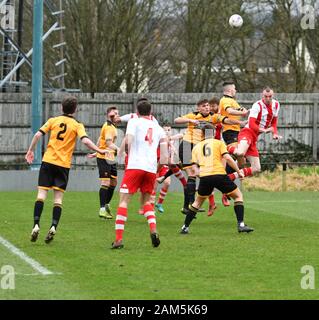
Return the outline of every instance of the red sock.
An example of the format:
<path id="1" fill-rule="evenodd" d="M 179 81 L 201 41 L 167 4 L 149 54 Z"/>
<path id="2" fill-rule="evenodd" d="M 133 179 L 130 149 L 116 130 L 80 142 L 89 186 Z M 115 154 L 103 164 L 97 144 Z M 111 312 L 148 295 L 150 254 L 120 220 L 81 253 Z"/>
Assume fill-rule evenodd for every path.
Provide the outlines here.
<path id="1" fill-rule="evenodd" d="M 116 241 L 122 240 L 123 236 L 125 222 L 127 221 L 127 208 L 119 207 L 118 208 L 116 218 L 115 225 Z"/>
<path id="2" fill-rule="evenodd" d="M 150 203 L 153 207 L 154 210 L 155 201 L 156 197 L 156 193 L 155 189 L 154 189 L 151 194 L 150 198 L 149 202 L 150 200 Z"/>
<path id="3" fill-rule="evenodd" d="M 234 145 L 228 145 L 227 148 L 227 152 L 228 150 L 229 154 L 233 154 L 236 148 L 236 146 Z"/>
<path id="4" fill-rule="evenodd" d="M 245 177 L 248 177 L 253 175 L 252 168 L 250 167 L 248 168 L 244 168 L 243 170 Z"/>
<path id="5" fill-rule="evenodd" d="M 244 168 L 242 169 L 245 177 L 248 177 L 253 175 L 252 168 L 250 167 L 248 168 Z M 233 172 L 235 173 L 228 174 L 228 176 L 232 181 L 236 179 L 237 177 L 238 179 L 238 174 L 237 172 Z"/>
<path id="6" fill-rule="evenodd" d="M 155 232 L 156 230 L 156 219 L 155 215 L 154 210 L 150 204 L 146 204 L 144 207 L 144 215 L 147 219 L 150 228 L 150 232 Z"/>
<path id="7" fill-rule="evenodd" d="M 215 205 L 215 203 L 214 194 L 211 194 L 209 197 L 209 203 L 213 208 Z"/>
<path id="8" fill-rule="evenodd" d="M 184 187 L 186 186 L 187 182 L 181 170 L 180 170 L 177 166 L 171 169 L 176 178 L 178 178 Z"/>
<path id="9" fill-rule="evenodd" d="M 228 176 L 233 182 L 237 177 L 238 179 L 238 174 L 236 173 L 230 173 L 232 174 L 228 174 Z"/>
<path id="10" fill-rule="evenodd" d="M 168 189 L 169 188 L 162 187 L 160 191 L 160 194 L 158 199 L 158 203 L 161 204 L 162 204 L 166 196 Z"/>

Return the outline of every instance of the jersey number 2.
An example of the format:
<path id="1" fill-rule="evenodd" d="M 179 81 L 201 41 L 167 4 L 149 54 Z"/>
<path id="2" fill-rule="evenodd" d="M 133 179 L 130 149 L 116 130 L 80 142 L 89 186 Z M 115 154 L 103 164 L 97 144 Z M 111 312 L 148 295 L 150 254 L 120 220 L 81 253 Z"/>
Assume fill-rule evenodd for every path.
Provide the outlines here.
<path id="1" fill-rule="evenodd" d="M 64 139 L 65 138 L 61 136 L 66 132 L 67 128 L 67 125 L 65 123 L 61 123 L 59 127 L 63 129 L 62 130 L 58 132 L 57 137 L 57 139 L 63 141 Z"/>
<path id="2" fill-rule="evenodd" d="M 145 141 L 148 141 L 149 145 L 152 145 L 153 141 L 153 128 L 149 128 L 147 131 L 147 133 L 145 137 Z"/>

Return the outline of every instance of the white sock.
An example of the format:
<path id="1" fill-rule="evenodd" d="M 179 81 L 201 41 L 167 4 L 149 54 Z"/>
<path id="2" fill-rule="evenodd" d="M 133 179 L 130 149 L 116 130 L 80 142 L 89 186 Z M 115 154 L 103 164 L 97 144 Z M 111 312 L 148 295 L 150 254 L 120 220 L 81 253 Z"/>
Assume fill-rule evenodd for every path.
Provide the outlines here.
<path id="1" fill-rule="evenodd" d="M 244 227 L 245 226 L 244 222 L 241 222 L 240 225 L 240 227 Z"/>

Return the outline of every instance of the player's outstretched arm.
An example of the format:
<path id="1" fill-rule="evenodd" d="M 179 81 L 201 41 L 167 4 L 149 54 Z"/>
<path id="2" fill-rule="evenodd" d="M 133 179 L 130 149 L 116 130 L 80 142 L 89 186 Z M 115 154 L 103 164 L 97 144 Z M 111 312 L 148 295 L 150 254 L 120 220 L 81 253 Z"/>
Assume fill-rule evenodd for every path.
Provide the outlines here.
<path id="1" fill-rule="evenodd" d="M 127 149 L 129 155 L 130 153 L 131 147 L 134 139 L 134 135 L 130 134 L 126 134 L 125 138 L 127 145 Z"/>
<path id="2" fill-rule="evenodd" d="M 183 134 L 181 133 L 174 135 L 169 138 L 169 140 L 179 140 L 183 138 Z"/>
<path id="3" fill-rule="evenodd" d="M 247 109 L 243 107 L 239 109 L 235 109 L 230 107 L 226 109 L 229 114 L 234 115 L 245 116 L 249 113 L 249 109 L 248 111 Z"/>
<path id="4" fill-rule="evenodd" d="M 125 146 L 127 142 L 126 141 L 126 137 L 125 135 L 122 141 L 119 149 L 118 156 L 120 158 L 123 156 L 125 156 Z"/>
<path id="5" fill-rule="evenodd" d="M 190 119 L 185 117 L 179 117 L 175 119 L 174 122 L 174 123 L 179 124 L 183 124 L 192 123 L 196 125 L 200 122 L 199 121 L 194 119 Z"/>
<path id="6" fill-rule="evenodd" d="M 90 149 L 102 154 L 104 154 L 108 151 L 105 149 L 101 149 L 96 146 L 89 138 L 85 137 L 82 140 L 81 138 L 82 143 L 88 147 Z"/>
<path id="7" fill-rule="evenodd" d="M 229 154 L 227 153 L 228 154 L 224 154 L 223 157 L 226 161 L 228 165 L 238 173 L 240 179 L 243 179 L 244 178 L 244 174 L 243 173 L 239 168 L 237 164 Z"/>
<path id="8" fill-rule="evenodd" d="M 277 122 L 278 118 L 276 117 L 274 117 L 271 124 L 271 128 L 274 130 L 272 130 L 273 134 L 273 139 L 277 140 L 282 139 L 282 136 L 278 135 Z"/>
<path id="9" fill-rule="evenodd" d="M 166 138 L 162 138 L 159 143 L 160 145 L 160 164 L 168 164 L 169 162 L 168 144 L 168 139 Z"/>
<path id="10" fill-rule="evenodd" d="M 242 125 L 242 121 L 234 119 L 231 119 L 226 117 L 225 119 L 224 117 L 223 123 L 231 125 L 235 125 L 239 124 L 237 125 Z"/>
<path id="11" fill-rule="evenodd" d="M 96 152 L 94 153 L 87 154 L 87 157 L 91 159 L 94 158 L 96 158 L 97 154 Z"/>
<path id="12" fill-rule="evenodd" d="M 192 164 L 192 170 L 195 175 L 195 176 L 199 176 L 200 172 L 199 168 L 197 164 Z"/>
<path id="13" fill-rule="evenodd" d="M 25 158 L 28 163 L 28 164 L 32 164 L 34 159 L 34 153 L 33 151 L 38 142 L 43 135 L 43 133 L 39 131 L 33 136 L 33 137 L 28 150 L 25 156 Z"/>
<path id="14" fill-rule="evenodd" d="M 124 123 L 122 122 L 128 122 L 132 117 L 132 113 L 128 114 L 127 114 L 120 116 L 120 122 Z"/>

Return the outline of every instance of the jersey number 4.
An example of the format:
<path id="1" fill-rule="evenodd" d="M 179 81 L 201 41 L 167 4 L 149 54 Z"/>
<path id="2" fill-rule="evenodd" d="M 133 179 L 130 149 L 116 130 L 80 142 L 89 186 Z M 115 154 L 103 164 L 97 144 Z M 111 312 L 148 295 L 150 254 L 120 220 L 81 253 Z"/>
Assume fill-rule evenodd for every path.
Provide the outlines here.
<path id="1" fill-rule="evenodd" d="M 58 132 L 57 137 L 57 139 L 63 141 L 64 139 L 65 138 L 61 136 L 66 132 L 67 128 L 67 125 L 65 123 L 61 123 L 59 127 L 63 129 L 62 130 Z"/>
<path id="2" fill-rule="evenodd" d="M 147 131 L 147 133 L 145 137 L 145 141 L 148 141 L 149 145 L 152 145 L 153 141 L 153 128 L 149 128 Z"/>

